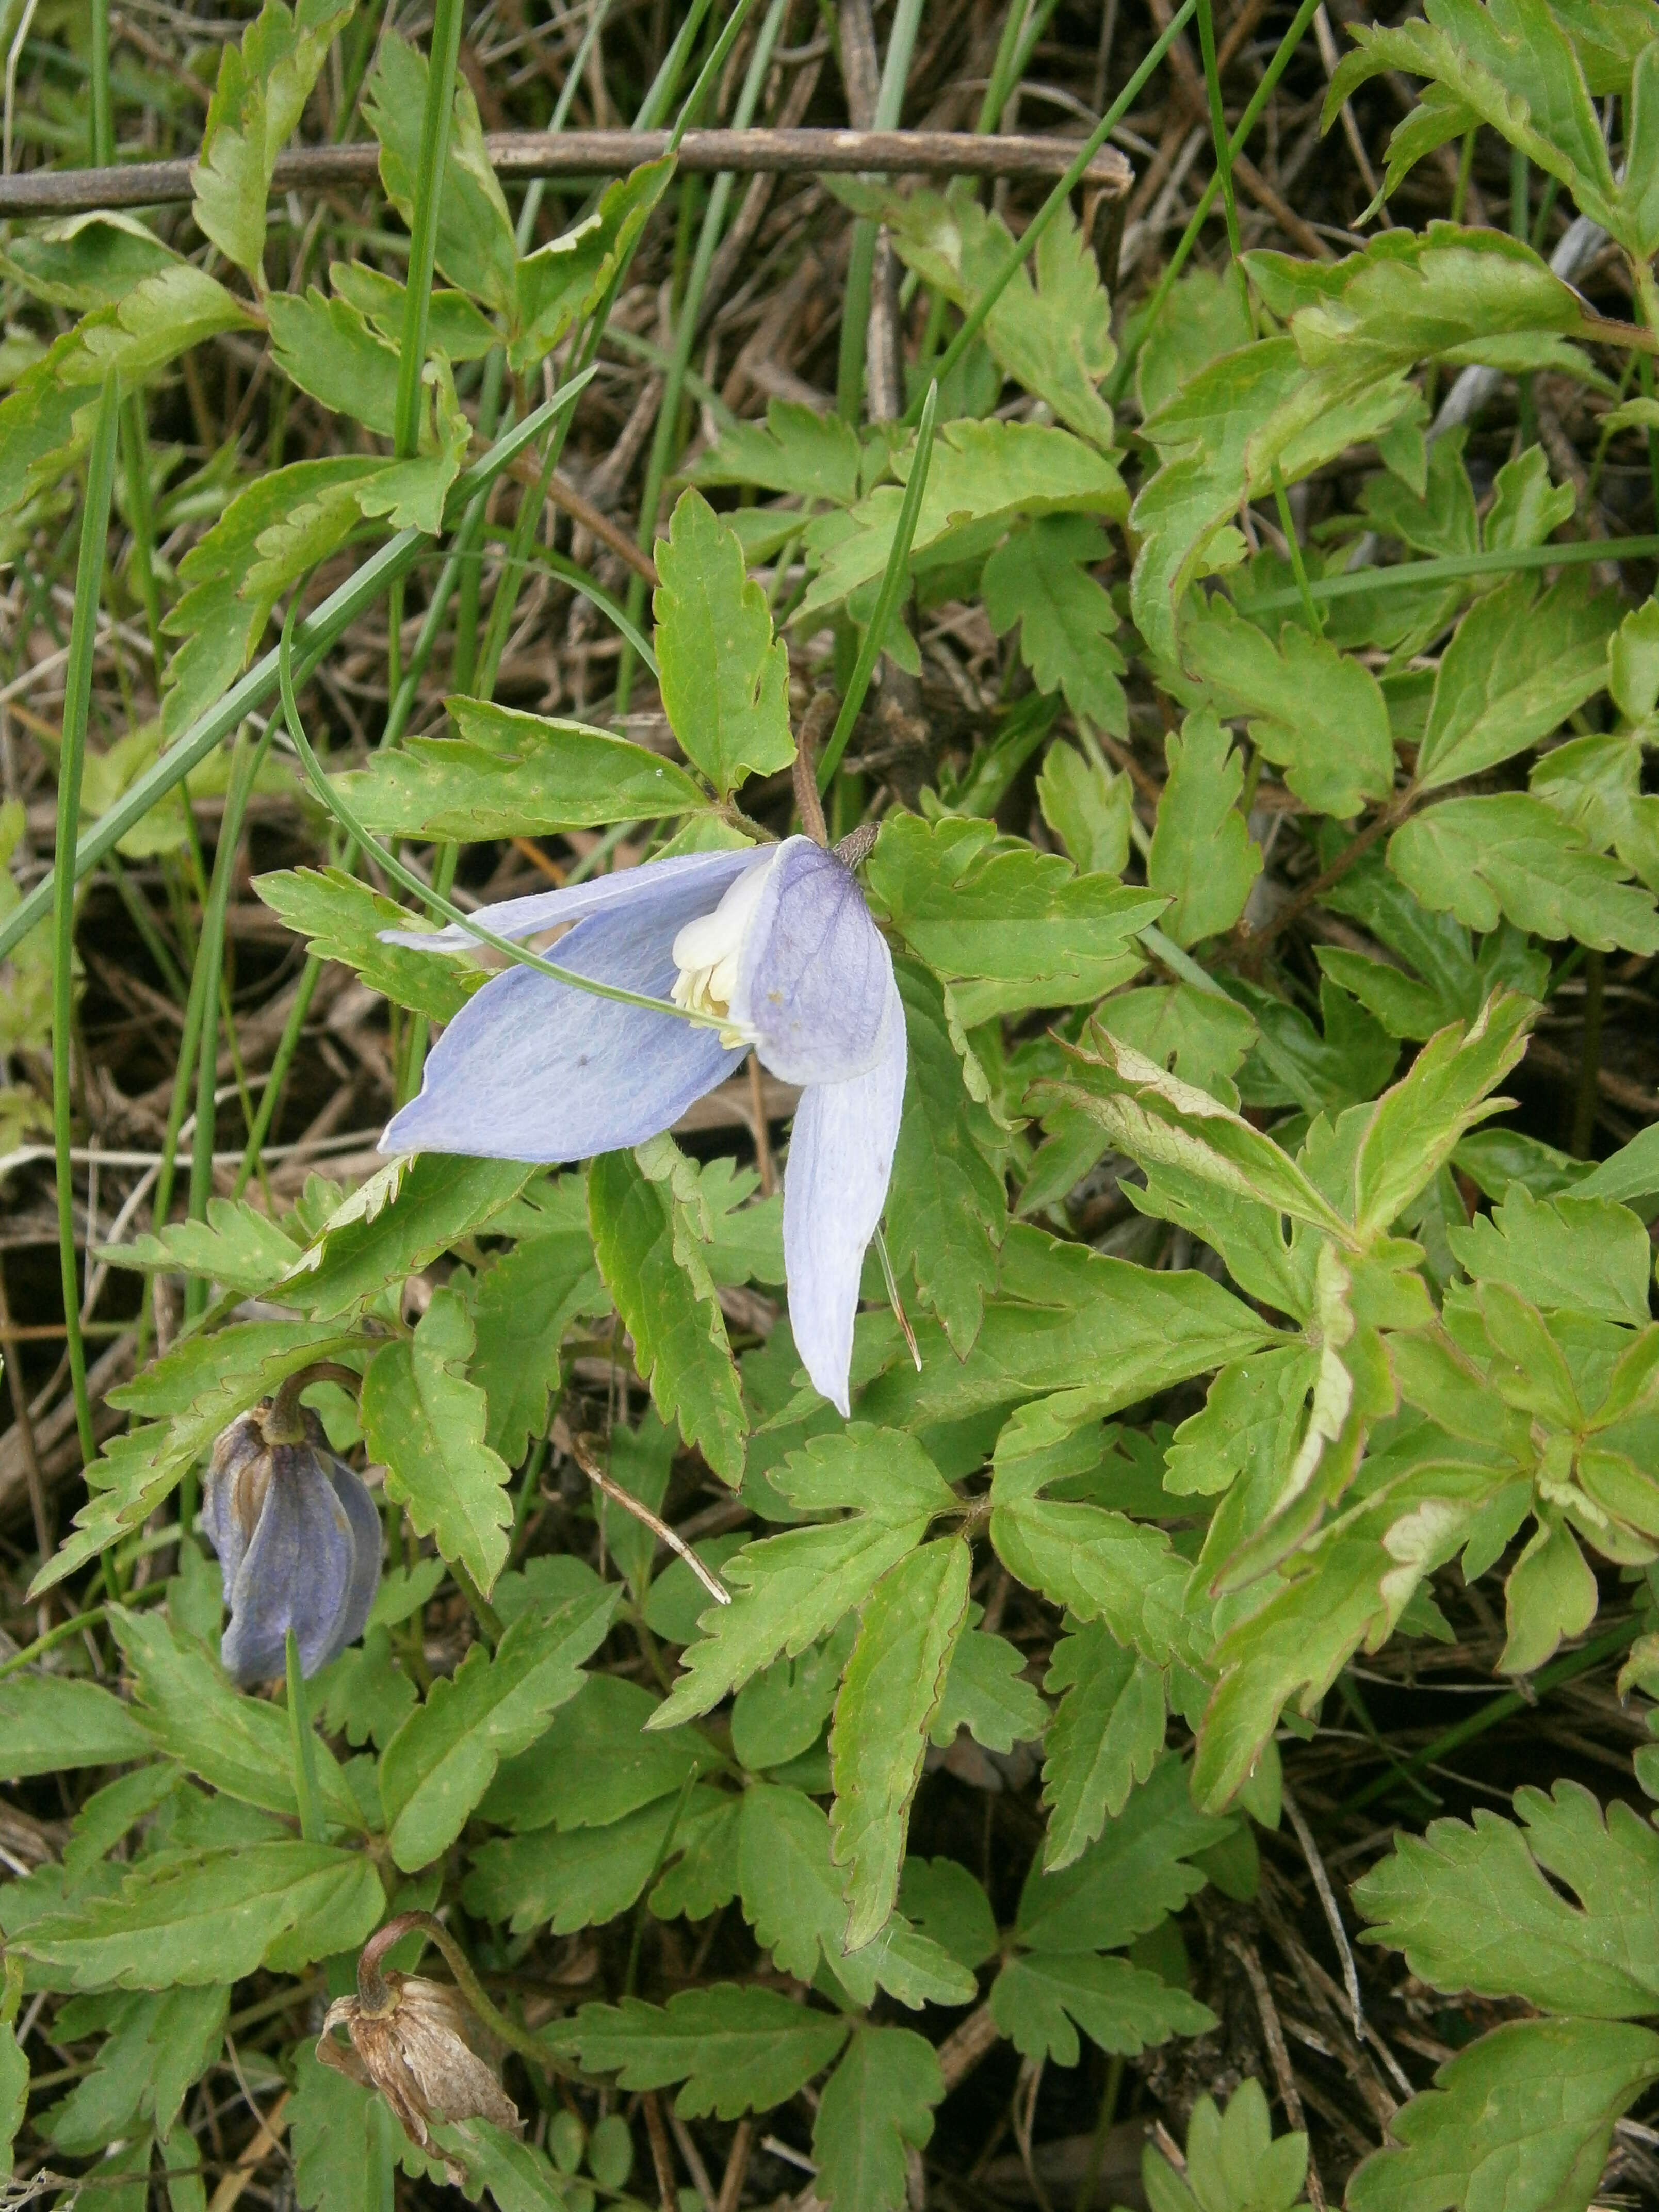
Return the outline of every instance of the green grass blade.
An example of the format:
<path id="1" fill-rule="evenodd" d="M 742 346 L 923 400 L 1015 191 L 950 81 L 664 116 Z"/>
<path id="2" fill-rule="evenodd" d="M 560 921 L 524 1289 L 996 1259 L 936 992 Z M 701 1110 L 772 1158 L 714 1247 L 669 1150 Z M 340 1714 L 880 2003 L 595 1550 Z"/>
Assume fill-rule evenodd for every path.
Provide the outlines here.
<path id="1" fill-rule="evenodd" d="M 1476 577 L 1499 576 L 1517 571 L 1574 566 L 1588 562 L 1659 559 L 1659 534 L 1637 538 L 1549 543 L 1528 548 L 1503 549 L 1399 563 L 1388 568 L 1360 569 L 1305 581 L 1307 599 L 1316 604 L 1416 586 L 1424 587 Z M 1283 589 L 1250 601 L 1249 616 L 1291 611 L 1305 605 L 1301 589 Z"/>
<path id="2" fill-rule="evenodd" d="M 76 851 L 96 633 L 116 459 L 119 396 L 112 372 L 103 383 L 89 455 L 65 687 L 54 866 L 49 887 L 53 906 L 52 1096 L 57 1192 L 65 1333 L 80 1444 L 86 1465 L 97 1456 L 80 1318 L 81 1293 L 74 1231 L 71 1171 L 71 1074 L 75 872 L 63 857 Z"/>
<path id="3" fill-rule="evenodd" d="M 844 289 L 837 383 L 837 411 L 847 422 L 856 422 L 863 405 L 866 342 L 871 305 L 878 227 L 872 219 L 860 217 L 854 226 Z M 897 0 L 872 123 L 877 131 L 897 128 L 921 13 L 921 0 Z"/>
<path id="4" fill-rule="evenodd" d="M 700 1013 L 665 1000 L 608 985 L 557 965 L 495 933 L 424 882 L 369 834 L 325 775 L 305 732 L 295 698 L 292 659 L 293 604 L 278 647 L 280 686 L 284 719 L 307 778 L 321 802 L 364 852 L 373 857 L 391 879 L 447 922 L 462 927 L 471 937 L 510 960 L 572 988 L 623 1004 L 665 1013 L 701 1026 L 720 1028 L 729 1018 Z"/>
<path id="5" fill-rule="evenodd" d="M 934 380 L 925 394 L 910 471 L 897 526 L 872 617 L 862 641 L 851 680 L 817 773 L 820 792 L 827 791 L 860 711 L 889 623 L 909 575 L 909 554 L 930 466 L 939 398 L 939 383 Z"/>
<path id="6" fill-rule="evenodd" d="M 394 419 L 395 450 L 399 459 L 411 458 L 417 450 L 421 406 L 421 379 L 424 361 L 440 202 L 446 170 L 461 29 L 461 0 L 436 0 L 429 49 L 427 91 L 410 244 Z"/>
<path id="7" fill-rule="evenodd" d="M 153 807 L 179 783 L 277 689 L 279 654 L 274 647 L 145 772 L 76 845 L 75 874 L 77 880 L 103 860 Z M 406 573 L 434 541 L 420 532 L 406 531 L 392 538 L 318 607 L 296 632 L 295 643 L 302 651 L 301 681 L 349 627 L 372 606 L 394 578 Z M 593 374 L 586 368 L 459 477 L 446 505 L 446 523 L 460 515 L 477 492 L 487 486 L 557 413 L 572 405 Z M 46 915 L 52 903 L 52 885 L 42 883 L 27 896 L 0 929 L 0 958 L 3 958 Z"/>
<path id="8" fill-rule="evenodd" d="M 1321 0 L 1304 0 L 1286 31 L 1228 142 L 1230 158 L 1241 153 L 1279 82 L 1317 12 Z M 1164 304 L 1192 252 L 1222 185 L 1219 168 L 1208 182 L 1147 306 L 1136 313 L 1135 329 L 1141 336 L 1154 325 Z M 1127 341 L 1108 389 L 1108 398 L 1115 404 L 1133 376 L 1139 343 L 1139 335 L 1133 343 Z"/>
<path id="9" fill-rule="evenodd" d="M 1032 252 L 1110 133 L 1131 107 L 1196 7 L 1196 0 L 1182 0 L 1182 4 L 1104 116 L 1080 146 L 1070 167 L 1060 179 L 988 285 L 979 296 L 939 362 L 935 374 L 938 381 L 945 381 L 978 334 L 1008 283 Z M 1310 0 L 1304 10 L 1310 21 L 1319 0 Z M 920 414 L 919 405 L 906 411 L 907 422 Z"/>

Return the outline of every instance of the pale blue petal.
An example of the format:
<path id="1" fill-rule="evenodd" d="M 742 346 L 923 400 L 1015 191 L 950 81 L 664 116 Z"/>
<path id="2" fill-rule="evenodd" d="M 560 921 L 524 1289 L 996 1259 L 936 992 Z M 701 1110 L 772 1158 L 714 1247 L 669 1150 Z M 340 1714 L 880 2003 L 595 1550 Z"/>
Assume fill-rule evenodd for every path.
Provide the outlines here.
<path id="1" fill-rule="evenodd" d="M 344 1462 L 334 1458 L 327 1462 L 329 1478 L 350 1524 L 354 1547 L 353 1571 L 323 1663 L 326 1664 L 362 1636 L 377 1591 L 381 1569 L 383 1537 L 380 1519 L 373 1498 L 360 1476 Z"/>
<path id="2" fill-rule="evenodd" d="M 302 1674 L 311 1676 L 339 1648 L 332 1640 L 350 1591 L 356 1561 L 353 1525 L 316 1453 L 308 1448 L 277 1447 L 275 1468 L 252 1540 L 225 1592 L 232 1614 L 221 1646 L 223 1663 L 234 1680 L 244 1685 L 271 1678 L 284 1672 L 286 1634 L 294 1630 Z"/>
<path id="3" fill-rule="evenodd" d="M 681 921 L 712 908 L 732 882 L 760 856 L 754 847 L 680 855 L 616 872 L 580 884 L 523 896 L 478 908 L 474 919 L 497 936 L 514 940 L 619 908 L 626 908 L 641 926 L 651 927 L 659 913 L 672 906 L 681 911 Z M 479 941 L 459 924 L 433 932 L 390 930 L 380 933 L 383 940 L 419 950 L 450 951 L 475 950 Z"/>
<path id="4" fill-rule="evenodd" d="M 872 921 L 854 875 L 832 854 L 799 836 L 785 841 L 769 877 L 750 928 L 732 1006 L 733 1016 L 756 1040 L 762 1063 L 781 1080 L 803 1086 L 843 1082 L 871 1069 L 878 1060 L 889 996 L 894 989 L 890 953 Z"/>
<path id="5" fill-rule="evenodd" d="M 617 1003 L 517 966 L 491 979 L 458 1013 L 428 1057 L 421 1094 L 396 1116 L 380 1142 L 382 1152 L 434 1151 L 544 1163 L 575 1160 L 636 1144 L 671 1127 L 692 1103 L 738 1066 L 744 1052 L 721 1047 L 717 1030 L 665 1014 Z M 556 947 L 560 965 L 644 994 L 667 999 L 678 973 L 671 947 L 680 927 L 715 903 L 719 890 L 703 875 L 665 884 L 642 916 L 640 902 L 584 920 Z M 753 855 L 697 856 L 744 861 Z"/>
<path id="6" fill-rule="evenodd" d="M 902 1001 L 890 980 L 873 1065 L 851 1079 L 808 1088 L 797 1109 L 786 1170 L 783 1227 L 790 1322 L 798 1352 L 815 1388 L 847 1417 L 853 1331 L 864 1255 L 884 1209 L 898 1130 L 908 1062 Z"/>

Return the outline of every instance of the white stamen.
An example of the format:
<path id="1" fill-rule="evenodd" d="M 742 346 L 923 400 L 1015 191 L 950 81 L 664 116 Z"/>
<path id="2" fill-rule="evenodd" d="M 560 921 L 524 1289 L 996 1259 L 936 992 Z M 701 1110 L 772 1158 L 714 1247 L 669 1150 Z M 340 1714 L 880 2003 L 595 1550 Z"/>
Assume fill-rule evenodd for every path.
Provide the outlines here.
<path id="1" fill-rule="evenodd" d="M 775 854 L 748 869 L 730 886 L 713 911 L 684 925 L 677 934 L 671 951 L 679 971 L 670 992 L 673 1002 L 688 1009 L 717 1016 L 727 1015 L 737 986 L 744 941 L 760 901 L 762 891 L 776 859 Z M 721 1028 L 719 1042 L 730 1049 L 753 1041 L 743 1027 Z"/>

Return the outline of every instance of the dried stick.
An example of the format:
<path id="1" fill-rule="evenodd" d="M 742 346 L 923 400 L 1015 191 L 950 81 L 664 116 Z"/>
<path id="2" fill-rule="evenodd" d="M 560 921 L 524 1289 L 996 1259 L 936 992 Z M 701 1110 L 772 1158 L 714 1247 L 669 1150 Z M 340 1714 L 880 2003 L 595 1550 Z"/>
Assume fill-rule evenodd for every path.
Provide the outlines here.
<path id="1" fill-rule="evenodd" d="M 668 2140 L 658 2098 L 653 2092 L 646 2092 L 641 2100 L 659 2191 L 661 2212 L 677 2212 L 677 2190 Z"/>
<path id="2" fill-rule="evenodd" d="M 571 1453 L 585 1474 L 606 1496 L 642 1523 L 687 1565 L 716 1601 L 726 1606 L 732 1602 L 732 1595 L 670 1527 L 605 1473 L 594 1456 L 589 1438 L 573 1432 L 569 1438 Z"/>
<path id="3" fill-rule="evenodd" d="M 1306 2119 L 1275 2003 L 1262 1965 L 1254 1947 L 1234 1936 L 1227 1939 L 1228 1947 L 1243 1966 L 1255 1996 L 1265 2039 L 1285 2110 L 1294 2130 L 1306 2133 Z M 1316 2212 L 1327 2212 L 1328 2201 L 1310 2148 L 1306 2183 L 1309 2197 Z"/>
<path id="4" fill-rule="evenodd" d="M 1329 1878 L 1307 1821 L 1288 1790 L 1281 1789 L 1281 1802 L 1301 1846 L 1342 1963 L 1344 1982 L 1349 2001 L 1356 2038 L 1362 2043 L 1366 2036 L 1357 1968 Z"/>
<path id="5" fill-rule="evenodd" d="M 753 2142 L 753 2124 L 746 2116 L 738 2122 L 732 2138 L 714 2212 L 736 2212 L 745 2178 Z"/>
<path id="6" fill-rule="evenodd" d="M 802 174 L 878 173 L 1021 178 L 1054 177 L 1065 173 L 1078 149 L 1076 139 L 940 131 L 753 129 L 690 131 L 678 149 L 683 172 Z M 74 171 L 36 171 L 0 178 L 0 216 L 61 214 L 184 203 L 192 198 L 194 161 L 183 159 Z M 667 131 L 588 131 L 556 133 L 513 131 L 487 135 L 485 144 L 497 176 L 507 181 L 539 177 L 621 176 L 667 152 Z M 277 157 L 271 187 L 274 193 L 346 185 L 377 186 L 379 148 L 366 143 L 294 148 Z M 1133 173 L 1124 156 L 1108 146 L 1096 155 L 1081 181 L 1116 196 L 1127 195 Z"/>

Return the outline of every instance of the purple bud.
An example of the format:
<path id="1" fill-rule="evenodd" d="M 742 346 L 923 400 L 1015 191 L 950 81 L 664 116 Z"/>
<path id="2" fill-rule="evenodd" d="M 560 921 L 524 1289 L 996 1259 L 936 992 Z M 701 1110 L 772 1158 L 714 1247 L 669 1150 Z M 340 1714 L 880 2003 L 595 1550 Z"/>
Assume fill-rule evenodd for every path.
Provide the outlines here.
<path id="1" fill-rule="evenodd" d="M 287 1633 L 294 1631 L 303 1676 L 315 1674 L 362 1633 L 379 1582 L 382 1533 L 376 1507 L 360 1476 L 328 1450 L 321 1425 L 307 1410 L 278 1422 L 269 1402 L 234 1421 L 216 1441 L 204 1488 L 203 1516 L 221 1567 L 229 1621 L 222 1643 L 222 1661 L 233 1679 L 245 1687 L 284 1671 Z"/>

